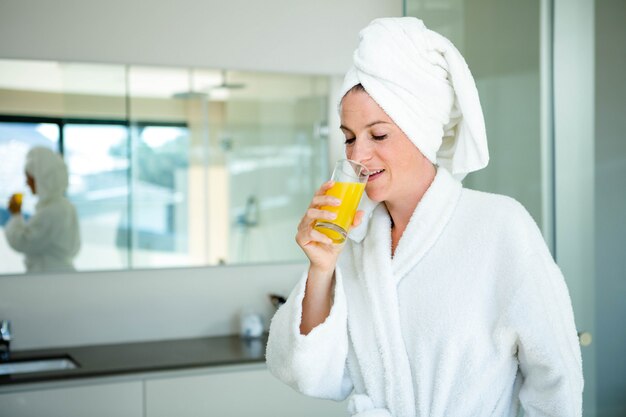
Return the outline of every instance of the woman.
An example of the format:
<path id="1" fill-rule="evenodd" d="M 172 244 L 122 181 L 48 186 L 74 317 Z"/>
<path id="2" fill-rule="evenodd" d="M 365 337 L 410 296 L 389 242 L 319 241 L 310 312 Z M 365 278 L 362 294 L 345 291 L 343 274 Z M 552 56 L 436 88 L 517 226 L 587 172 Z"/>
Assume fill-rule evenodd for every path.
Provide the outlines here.
<path id="1" fill-rule="evenodd" d="M 25 263 L 27 272 L 57 272 L 74 270 L 73 259 L 78 253 L 80 246 L 79 226 L 76 210 L 64 195 L 68 185 L 68 174 L 66 166 L 62 158 L 48 148 L 34 147 L 27 154 L 25 167 L 27 183 L 32 192 L 39 197 L 34 215 L 26 222 L 21 213 L 21 204 L 14 195 L 9 202 L 9 210 L 12 216 L 5 226 L 5 232 L 9 245 L 15 250 L 25 254 Z"/>
<path id="2" fill-rule="evenodd" d="M 362 31 L 353 67 L 346 75 L 340 109 L 347 157 L 363 163 L 372 173 L 365 189 L 373 207 L 357 215 L 346 246 L 335 245 L 311 227 L 315 220 L 333 217 L 319 207 L 337 203 L 323 194 L 332 184 L 326 183 L 317 192 L 299 226 L 296 240 L 310 260 L 310 268 L 272 320 L 267 351 L 268 367 L 273 374 L 305 395 L 341 400 L 352 394 L 348 407 L 353 416 L 390 417 L 516 416 L 521 404 L 527 416 L 580 416 L 583 384 L 580 353 L 567 289 L 535 223 L 523 207 L 511 198 L 464 189 L 459 181 L 465 174 L 485 167 L 488 160 L 484 123 L 474 81 L 461 55 L 448 40 L 427 28 L 416 18 L 377 19 Z"/>

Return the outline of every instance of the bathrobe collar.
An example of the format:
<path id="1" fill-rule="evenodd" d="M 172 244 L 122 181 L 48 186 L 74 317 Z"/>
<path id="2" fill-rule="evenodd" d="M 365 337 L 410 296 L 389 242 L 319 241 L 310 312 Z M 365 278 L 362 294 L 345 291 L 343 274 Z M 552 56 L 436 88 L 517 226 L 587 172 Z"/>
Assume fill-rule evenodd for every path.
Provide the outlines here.
<path id="1" fill-rule="evenodd" d="M 412 268 L 420 262 L 423 257 L 440 236 L 451 217 L 458 203 L 462 188 L 462 184 L 445 169 L 439 167 L 435 178 L 417 206 L 396 248 L 392 261 L 393 274 L 397 284 Z M 386 210 L 380 216 L 387 215 L 389 227 L 387 234 L 390 238 L 390 217 Z"/>
<path id="2" fill-rule="evenodd" d="M 454 212 L 460 196 L 462 187 L 461 182 L 453 177 L 446 169 L 439 167 L 432 183 L 418 204 L 397 247 L 392 261 L 393 269 L 393 275 L 399 280 L 411 270 L 420 260 L 437 239 Z M 350 232 L 349 239 L 355 243 L 362 243 L 366 237 L 380 243 L 388 241 L 388 247 L 380 248 L 391 260 L 391 243 L 390 239 L 391 219 L 384 205 L 379 203 L 374 203 L 365 196 L 359 208 L 365 211 L 364 219 L 361 225 Z M 378 235 L 375 239 L 372 234 Z"/>

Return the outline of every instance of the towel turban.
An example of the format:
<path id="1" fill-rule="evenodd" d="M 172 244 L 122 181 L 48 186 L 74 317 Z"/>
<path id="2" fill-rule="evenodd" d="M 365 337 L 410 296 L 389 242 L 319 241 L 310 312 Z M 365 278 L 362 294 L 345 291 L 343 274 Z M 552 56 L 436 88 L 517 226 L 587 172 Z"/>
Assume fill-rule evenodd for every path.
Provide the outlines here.
<path id="1" fill-rule="evenodd" d="M 65 163 L 60 155 L 45 147 L 33 147 L 27 154 L 26 158 L 25 171 L 35 179 L 36 191 L 39 196 L 39 204 L 58 198 L 63 196 L 68 186 L 68 171 Z"/>
<path id="2" fill-rule="evenodd" d="M 421 20 L 411 17 L 397 18 L 382 18 L 374 20 L 359 33 L 360 41 L 353 57 L 353 66 L 346 74 L 342 88 L 341 98 L 356 84 L 361 84 L 367 92 L 417 147 L 432 163 L 445 168 L 457 178 L 462 179 L 467 173 L 481 169 L 487 165 L 489 158 L 483 114 L 474 80 L 462 55 L 447 38 L 426 28 Z"/>

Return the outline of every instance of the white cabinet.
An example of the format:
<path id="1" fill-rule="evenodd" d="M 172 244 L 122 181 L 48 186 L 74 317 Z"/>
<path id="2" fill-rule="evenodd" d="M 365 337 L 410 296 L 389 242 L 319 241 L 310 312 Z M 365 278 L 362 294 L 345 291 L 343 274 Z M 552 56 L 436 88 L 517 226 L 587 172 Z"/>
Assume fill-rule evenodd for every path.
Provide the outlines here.
<path id="1" fill-rule="evenodd" d="M 209 374 L 186 375 L 145 380 L 146 387 L 146 417 L 188 417 L 195 416 L 246 417 L 278 417 L 283 416 L 314 417 L 347 417 L 346 401 L 340 403 L 333 401 L 310 398 L 300 394 L 276 379 L 263 367 L 243 369 L 232 367 L 214 371 Z"/>
<path id="2" fill-rule="evenodd" d="M 249 364 L 131 375 L 60 382 L 52 382 L 29 385 L 4 386 L 0 391 L 0 417 L 218 417 L 347 417 L 347 403 L 310 398 L 298 393 L 272 376 L 264 364 Z"/>
<path id="3" fill-rule="evenodd" d="M 13 417 L 143 417 L 142 381 L 127 382 L 110 384 L 99 384 L 59 388 L 28 390 L 0 394 L 0 416 Z"/>

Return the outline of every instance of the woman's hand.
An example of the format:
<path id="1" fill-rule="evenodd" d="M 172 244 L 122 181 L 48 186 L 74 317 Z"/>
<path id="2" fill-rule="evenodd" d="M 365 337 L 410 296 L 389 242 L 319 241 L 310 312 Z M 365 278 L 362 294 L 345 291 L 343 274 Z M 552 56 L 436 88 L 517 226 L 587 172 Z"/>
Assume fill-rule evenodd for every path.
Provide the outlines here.
<path id="1" fill-rule="evenodd" d="M 13 194 L 10 199 L 8 205 L 8 209 L 11 214 L 17 214 L 21 213 L 21 210 L 22 202 L 18 200 L 17 194 Z"/>
<path id="2" fill-rule="evenodd" d="M 298 227 L 296 238 L 296 242 L 303 250 L 310 262 L 310 269 L 316 271 L 330 273 L 331 276 L 335 268 L 339 254 L 343 248 L 344 244 L 334 244 L 332 240 L 328 237 L 314 228 L 315 220 L 333 220 L 337 217 L 335 213 L 325 210 L 321 210 L 321 206 L 339 206 L 341 201 L 333 197 L 324 194 L 334 185 L 334 181 L 328 181 L 321 186 L 316 192 L 307 210 Z M 357 211 L 352 227 L 357 227 L 360 223 L 363 215 L 363 211 Z"/>
<path id="3" fill-rule="evenodd" d="M 334 181 L 328 181 L 317 190 L 307 210 L 298 227 L 296 241 L 309 259 L 310 263 L 305 293 L 302 303 L 302 316 L 300 326 L 300 333 L 306 335 L 327 318 L 331 311 L 334 272 L 338 257 L 345 243 L 336 244 L 328 237 L 314 228 L 315 220 L 332 220 L 336 218 L 336 213 L 321 209 L 322 206 L 340 206 L 340 201 L 334 197 L 324 194 L 334 185 Z M 364 212 L 357 211 L 352 227 L 359 225 Z"/>

